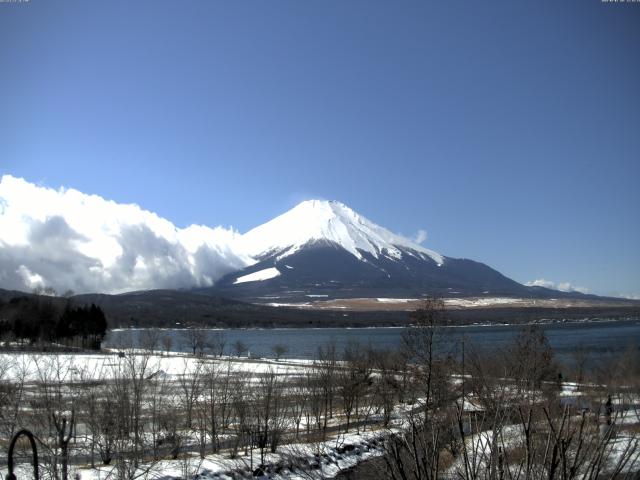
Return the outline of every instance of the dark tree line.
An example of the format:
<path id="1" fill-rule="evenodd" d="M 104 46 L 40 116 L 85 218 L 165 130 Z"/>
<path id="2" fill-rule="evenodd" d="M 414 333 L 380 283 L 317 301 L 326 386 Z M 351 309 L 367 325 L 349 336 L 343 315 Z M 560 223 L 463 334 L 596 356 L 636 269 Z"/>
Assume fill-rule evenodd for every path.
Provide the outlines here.
<path id="1" fill-rule="evenodd" d="M 41 343 L 53 343 L 90 349 L 99 350 L 107 331 L 107 321 L 102 309 L 94 304 L 86 306 L 73 306 L 69 300 L 62 303 L 54 301 L 46 297 L 35 296 L 31 297 L 23 296 L 14 298 L 5 303 L 0 302 L 0 339 L 32 344 Z"/>

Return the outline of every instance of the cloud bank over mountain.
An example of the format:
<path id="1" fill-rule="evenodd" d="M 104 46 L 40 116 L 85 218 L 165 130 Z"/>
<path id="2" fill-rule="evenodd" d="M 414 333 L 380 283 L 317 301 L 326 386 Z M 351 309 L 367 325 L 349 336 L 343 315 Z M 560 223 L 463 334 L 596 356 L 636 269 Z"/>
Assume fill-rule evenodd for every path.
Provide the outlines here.
<path id="1" fill-rule="evenodd" d="M 113 293 L 154 288 L 176 288 L 196 286 L 209 286 L 226 273 L 240 269 L 252 263 L 251 258 L 237 251 L 233 246 L 237 233 L 233 229 L 192 225 L 186 228 L 178 228 L 169 221 L 134 204 L 119 204 L 96 195 L 88 195 L 73 189 L 54 189 L 43 187 L 5 174 L 0 180 L 0 286 L 7 289 L 29 290 L 39 286 L 52 287 L 60 292 L 69 289 L 78 292 L 104 292 Z"/>

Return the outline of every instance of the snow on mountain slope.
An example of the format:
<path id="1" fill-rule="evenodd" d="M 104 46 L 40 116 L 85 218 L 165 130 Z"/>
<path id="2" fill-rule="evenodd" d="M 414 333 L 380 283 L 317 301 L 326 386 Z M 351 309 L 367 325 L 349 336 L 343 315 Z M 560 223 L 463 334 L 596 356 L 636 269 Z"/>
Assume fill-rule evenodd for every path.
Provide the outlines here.
<path id="1" fill-rule="evenodd" d="M 274 267 L 264 269 L 256 272 L 239 277 L 235 280 L 234 284 L 238 284 L 248 282 L 261 281 L 270 279 L 276 277 L 280 275 L 280 271 Z"/>
<path id="2" fill-rule="evenodd" d="M 366 252 L 377 258 L 381 256 L 398 260 L 405 254 L 424 259 L 430 258 L 439 265 L 444 264 L 444 257 L 439 254 L 373 223 L 342 203 L 334 201 L 311 200 L 300 203 L 292 209 L 270 221 L 251 230 L 238 239 L 239 245 L 248 255 L 257 258 L 274 255 L 280 260 L 297 252 L 305 245 L 314 242 L 332 242 L 339 245 L 357 258 L 363 260 L 362 252 Z"/>

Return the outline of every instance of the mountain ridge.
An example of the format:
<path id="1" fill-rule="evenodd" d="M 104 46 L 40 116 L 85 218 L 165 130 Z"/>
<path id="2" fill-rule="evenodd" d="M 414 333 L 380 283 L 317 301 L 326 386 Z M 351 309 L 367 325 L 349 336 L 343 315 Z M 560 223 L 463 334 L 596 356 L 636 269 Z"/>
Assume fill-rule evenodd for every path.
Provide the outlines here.
<path id="1" fill-rule="evenodd" d="M 290 210 L 240 236 L 239 243 L 245 254 L 255 258 L 255 263 L 223 277 L 213 287 L 196 290 L 256 302 L 275 298 L 298 301 L 319 296 L 329 298 L 394 297 L 416 298 L 427 295 L 450 296 L 471 296 L 494 295 L 542 298 L 582 298 L 584 294 L 577 292 L 563 292 L 546 288 L 525 286 L 511 279 L 487 265 L 470 259 L 447 257 L 374 223 L 342 203 L 334 200 L 308 200 L 300 203 Z"/>

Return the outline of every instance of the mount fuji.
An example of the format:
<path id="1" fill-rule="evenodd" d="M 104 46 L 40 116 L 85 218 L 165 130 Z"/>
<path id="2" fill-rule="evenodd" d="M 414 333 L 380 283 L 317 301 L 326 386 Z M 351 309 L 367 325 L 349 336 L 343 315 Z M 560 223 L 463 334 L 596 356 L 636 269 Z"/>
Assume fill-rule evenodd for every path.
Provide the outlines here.
<path id="1" fill-rule="evenodd" d="M 314 299 L 395 297 L 414 298 L 426 295 L 455 296 L 512 296 L 542 298 L 573 296 L 582 296 L 574 292 L 565 293 L 540 287 L 528 287 L 508 278 L 487 265 L 472 260 L 447 257 L 373 223 L 344 204 L 335 201 L 309 200 L 301 203 L 282 215 L 241 235 L 237 241 L 239 250 L 256 261 L 252 265 L 223 277 L 211 291 L 227 296 L 261 302 L 267 302 L 277 298 L 293 301 Z"/>

